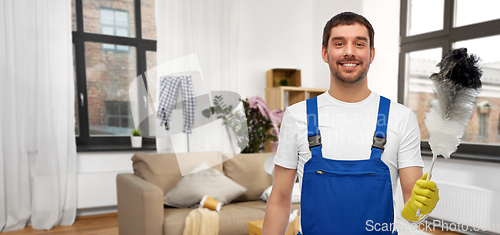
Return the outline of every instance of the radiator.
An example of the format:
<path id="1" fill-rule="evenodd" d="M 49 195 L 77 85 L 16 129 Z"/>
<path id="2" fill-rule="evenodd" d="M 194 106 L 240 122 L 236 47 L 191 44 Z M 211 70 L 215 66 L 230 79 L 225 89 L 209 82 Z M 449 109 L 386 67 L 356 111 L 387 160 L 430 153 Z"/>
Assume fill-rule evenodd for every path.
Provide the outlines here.
<path id="1" fill-rule="evenodd" d="M 441 182 L 435 182 L 439 187 L 439 191 L 440 199 L 435 209 L 430 216 L 435 219 L 457 223 L 454 225 L 448 223 L 449 229 L 451 230 L 453 226 L 462 225 L 461 228 L 467 228 L 478 231 L 483 231 L 500 234 L 500 193 L 477 187 Z"/>

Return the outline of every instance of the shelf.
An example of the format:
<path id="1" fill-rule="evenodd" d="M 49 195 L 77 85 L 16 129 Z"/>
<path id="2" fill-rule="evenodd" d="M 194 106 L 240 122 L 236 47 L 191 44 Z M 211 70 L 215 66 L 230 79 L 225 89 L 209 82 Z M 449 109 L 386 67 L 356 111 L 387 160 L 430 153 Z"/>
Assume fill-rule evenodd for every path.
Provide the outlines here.
<path id="1" fill-rule="evenodd" d="M 265 88 L 265 99 L 268 106 L 270 110 L 280 109 L 283 110 L 287 107 L 294 104 L 302 101 L 319 95 L 327 91 L 327 89 L 311 88 L 298 87 L 284 86 L 278 87 L 271 87 Z M 287 99 L 286 95 L 288 93 L 288 99 Z"/>
<path id="2" fill-rule="evenodd" d="M 301 71 L 297 69 L 277 68 L 266 71 L 266 87 L 276 87 L 280 86 L 280 80 L 284 78 L 285 78 L 289 81 L 289 86 L 296 87 L 300 87 L 301 85 Z"/>

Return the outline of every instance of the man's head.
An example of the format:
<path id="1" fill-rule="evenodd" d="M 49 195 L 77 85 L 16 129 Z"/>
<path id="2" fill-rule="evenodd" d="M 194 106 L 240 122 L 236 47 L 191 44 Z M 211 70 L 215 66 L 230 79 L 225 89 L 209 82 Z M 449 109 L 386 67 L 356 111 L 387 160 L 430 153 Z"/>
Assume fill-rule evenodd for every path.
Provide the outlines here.
<path id="1" fill-rule="evenodd" d="M 354 85 L 361 81 L 366 81 L 365 79 L 375 54 L 375 49 L 373 45 L 373 39 L 374 33 L 371 24 L 362 16 L 355 13 L 345 12 L 337 15 L 328 21 L 324 29 L 323 39 L 322 54 L 324 62 L 328 63 L 330 68 L 332 78 L 346 85 Z"/>
<path id="2" fill-rule="evenodd" d="M 329 20 L 326 24 L 324 28 L 323 35 L 322 46 L 326 48 L 328 47 L 328 41 L 331 35 L 331 29 L 339 25 L 352 25 L 358 23 L 364 25 L 368 31 L 369 38 L 370 42 L 370 48 L 373 48 L 374 44 L 374 30 L 371 24 L 366 18 L 361 15 L 351 12 L 343 12 L 336 15 Z"/>

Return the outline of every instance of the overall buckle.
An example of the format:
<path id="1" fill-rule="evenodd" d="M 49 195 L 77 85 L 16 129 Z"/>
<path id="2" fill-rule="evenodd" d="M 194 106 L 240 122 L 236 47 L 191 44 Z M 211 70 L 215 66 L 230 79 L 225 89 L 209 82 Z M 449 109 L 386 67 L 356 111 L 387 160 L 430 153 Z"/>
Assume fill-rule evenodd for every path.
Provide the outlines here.
<path id="1" fill-rule="evenodd" d="M 309 148 L 310 149 L 314 147 L 319 146 L 321 147 L 322 146 L 321 141 L 321 137 L 319 129 L 318 131 L 318 135 L 313 136 L 309 137 L 308 136 Z"/>
<path id="2" fill-rule="evenodd" d="M 374 147 L 382 150 L 382 152 L 383 152 L 385 148 L 384 149 L 384 145 L 385 145 L 387 141 L 386 138 L 382 138 L 374 136 L 373 139 L 372 150 Z"/>

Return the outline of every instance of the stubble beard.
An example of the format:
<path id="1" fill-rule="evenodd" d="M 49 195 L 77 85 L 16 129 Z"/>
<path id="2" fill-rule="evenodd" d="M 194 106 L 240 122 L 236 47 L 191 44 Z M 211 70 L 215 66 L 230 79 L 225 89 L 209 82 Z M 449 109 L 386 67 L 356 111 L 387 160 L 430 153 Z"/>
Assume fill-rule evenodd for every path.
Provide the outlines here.
<path id="1" fill-rule="evenodd" d="M 368 72 L 370 66 L 369 63 L 365 70 L 363 70 L 359 71 L 360 74 L 354 80 L 350 80 L 347 78 L 341 75 L 340 69 L 335 71 L 332 67 L 330 64 L 330 70 L 333 77 L 338 81 L 346 85 L 352 85 L 356 84 L 361 81 L 365 78 Z M 340 66 L 340 65 L 336 63 L 333 66 Z M 361 63 L 357 66 L 361 66 L 362 65 Z"/>
<path id="2" fill-rule="evenodd" d="M 361 71 L 361 74 L 353 80 L 346 79 L 346 78 L 342 76 L 339 72 L 335 73 L 332 72 L 331 74 L 332 74 L 334 78 L 344 84 L 348 85 L 352 85 L 356 84 L 361 81 L 366 77 L 368 70 L 368 69 L 365 71 Z"/>

